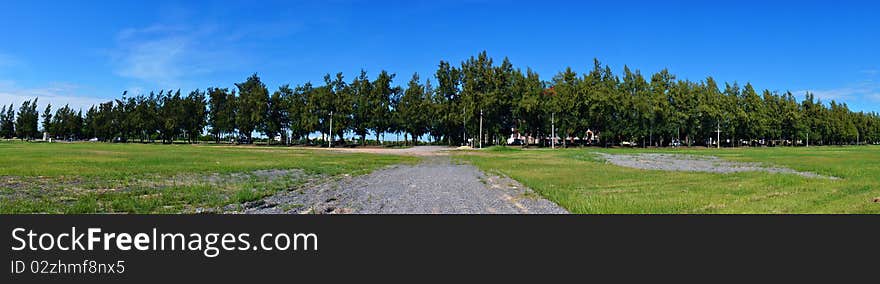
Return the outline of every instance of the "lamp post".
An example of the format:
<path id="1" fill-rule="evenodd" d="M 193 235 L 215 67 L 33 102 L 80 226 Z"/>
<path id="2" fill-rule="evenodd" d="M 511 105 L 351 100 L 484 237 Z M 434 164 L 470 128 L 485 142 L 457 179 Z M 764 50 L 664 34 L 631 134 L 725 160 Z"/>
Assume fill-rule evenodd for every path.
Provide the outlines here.
<path id="1" fill-rule="evenodd" d="M 329 134 L 328 144 L 328 148 L 332 148 L 332 143 L 333 137 L 332 139 L 333 117 L 333 111 L 330 111 L 330 127 L 328 132 Z"/>
<path id="2" fill-rule="evenodd" d="M 463 140 L 462 142 L 469 147 L 471 147 L 471 146 L 468 142 L 466 132 L 466 126 L 465 109 L 466 108 L 462 107 L 462 129 L 463 137 L 462 135 Z"/>
<path id="3" fill-rule="evenodd" d="M 553 113 L 551 113 L 551 149 L 555 149 L 555 135 L 556 137 L 555 130 L 555 112 Z"/>
<path id="4" fill-rule="evenodd" d="M 479 146 L 480 150 L 482 148 L 482 144 L 483 138 L 482 134 L 483 116 L 483 111 L 481 108 L 480 113 L 480 125 L 479 136 L 480 134 L 479 141 Z"/>

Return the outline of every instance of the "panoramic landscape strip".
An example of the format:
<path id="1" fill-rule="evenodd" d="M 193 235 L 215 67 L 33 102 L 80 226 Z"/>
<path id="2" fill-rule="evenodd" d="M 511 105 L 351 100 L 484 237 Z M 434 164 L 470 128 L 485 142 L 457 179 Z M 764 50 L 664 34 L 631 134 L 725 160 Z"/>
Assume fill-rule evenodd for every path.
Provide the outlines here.
<path id="1" fill-rule="evenodd" d="M 365 1 L 213 0 L 87 1 L 32 0 L 3 2 L 0 14 L 0 176 L 0 242 L 8 246 L 0 261 L 7 268 L 2 283 L 87 282 L 306 282 L 379 281 L 508 282 L 532 278 L 550 282 L 621 282 L 705 279 L 823 279 L 868 278 L 878 265 L 853 255 L 876 255 L 880 207 L 880 1 L 558 1 L 464 0 Z M 579 256 L 578 261 L 553 261 Z"/>

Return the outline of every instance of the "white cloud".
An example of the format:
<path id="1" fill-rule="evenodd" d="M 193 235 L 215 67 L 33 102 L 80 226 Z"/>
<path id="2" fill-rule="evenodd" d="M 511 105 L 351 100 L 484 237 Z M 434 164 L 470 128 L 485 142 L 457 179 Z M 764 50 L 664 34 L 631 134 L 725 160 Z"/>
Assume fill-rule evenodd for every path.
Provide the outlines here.
<path id="1" fill-rule="evenodd" d="M 38 108 L 42 111 L 47 104 L 52 104 L 54 110 L 68 103 L 72 109 L 81 109 L 85 110 L 92 105 L 107 101 L 106 99 L 91 97 L 80 94 L 82 87 L 68 83 L 53 83 L 46 86 L 29 88 L 17 86 L 14 81 L 0 81 L 0 104 L 8 106 L 11 102 L 16 109 L 22 102 L 29 100 L 38 99 Z"/>
<path id="2" fill-rule="evenodd" d="M 185 37 L 170 37 L 138 42 L 127 47 L 117 71 L 119 75 L 159 84 L 173 84 L 181 77 L 184 67 L 182 61 L 187 52 L 188 45 L 190 45 L 190 40 Z"/>
<path id="3" fill-rule="evenodd" d="M 8 54 L 0 53 L 0 68 L 8 68 L 20 65 L 21 62 L 15 57 Z"/>
<path id="4" fill-rule="evenodd" d="M 171 88 L 178 87 L 189 78 L 211 73 L 223 68 L 230 60 L 235 58 L 233 50 L 229 45 L 212 40 L 216 34 L 216 29 L 211 26 L 195 27 L 162 25 L 158 24 L 138 29 L 131 28 L 120 31 L 116 36 L 117 47 L 111 54 L 116 74 L 128 78 L 135 79 L 157 88 Z"/>
<path id="5" fill-rule="evenodd" d="M 812 92 L 816 98 L 821 99 L 826 102 L 833 100 L 840 102 L 841 101 L 845 102 L 851 100 L 857 100 L 862 98 L 866 98 L 874 100 L 880 99 L 880 84 L 872 80 L 867 80 L 855 85 L 831 89 L 818 89 L 802 90 L 797 93 Z"/>
<path id="6" fill-rule="evenodd" d="M 809 92 L 815 95 L 816 98 L 824 101 L 828 101 L 832 100 L 839 101 L 851 98 L 856 94 L 860 93 L 860 90 L 853 88 L 839 88 L 837 89 L 809 90 L 804 90 L 797 93 L 804 93 Z"/>
<path id="7" fill-rule="evenodd" d="M 154 25 L 139 29 L 135 28 L 128 28 L 124 29 L 117 34 L 117 41 L 123 41 L 131 39 L 135 39 L 142 36 L 148 36 L 153 34 L 170 33 L 181 33 L 187 30 L 182 26 L 174 26 L 158 24 L 154 24 Z"/>

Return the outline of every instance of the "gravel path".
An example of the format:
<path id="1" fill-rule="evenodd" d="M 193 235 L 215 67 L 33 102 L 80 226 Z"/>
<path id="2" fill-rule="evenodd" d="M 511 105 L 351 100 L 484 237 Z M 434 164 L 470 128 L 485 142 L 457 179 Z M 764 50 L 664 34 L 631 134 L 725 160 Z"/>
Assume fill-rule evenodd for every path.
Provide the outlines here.
<path id="1" fill-rule="evenodd" d="M 542 198 L 531 190 L 508 178 L 484 174 L 472 165 L 454 164 L 447 155 L 424 155 L 424 161 L 416 165 L 400 165 L 377 171 L 368 175 L 356 177 L 343 177 L 337 180 L 314 184 L 298 190 L 280 193 L 262 200 L 246 204 L 242 213 L 290 213 L 397 214 L 562 214 L 569 213 L 554 203 Z"/>
<path id="2" fill-rule="evenodd" d="M 772 173 L 778 173 L 793 174 L 813 178 L 825 178 L 836 179 L 836 177 L 825 176 L 810 172 L 803 172 L 781 167 L 771 167 L 765 166 L 759 163 L 737 162 L 723 160 L 717 157 L 711 156 L 705 156 L 674 154 L 660 154 L 650 153 L 634 154 L 630 155 L 626 154 L 617 154 L 595 153 L 610 163 L 619 166 L 641 169 L 654 170 L 681 171 L 707 172 L 720 173 L 730 173 L 752 171 L 762 171 Z"/>

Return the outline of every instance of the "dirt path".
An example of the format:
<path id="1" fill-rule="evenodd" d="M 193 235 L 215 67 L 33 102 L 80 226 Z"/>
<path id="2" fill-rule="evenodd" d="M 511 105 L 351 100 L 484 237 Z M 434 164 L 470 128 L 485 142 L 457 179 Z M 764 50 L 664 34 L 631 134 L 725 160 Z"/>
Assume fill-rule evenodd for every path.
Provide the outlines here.
<path id="1" fill-rule="evenodd" d="M 357 177 L 344 177 L 338 180 L 321 183 L 298 190 L 280 193 L 257 202 L 246 204 L 243 213 L 307 213 L 428 214 L 528 214 L 532 213 L 545 214 L 563 214 L 568 212 L 554 203 L 542 198 L 531 190 L 508 178 L 485 174 L 473 166 L 455 163 L 441 151 L 449 148 L 441 147 L 433 148 L 413 147 L 410 154 L 425 156 L 424 162 L 416 165 L 400 165 L 377 171 L 368 175 Z"/>

